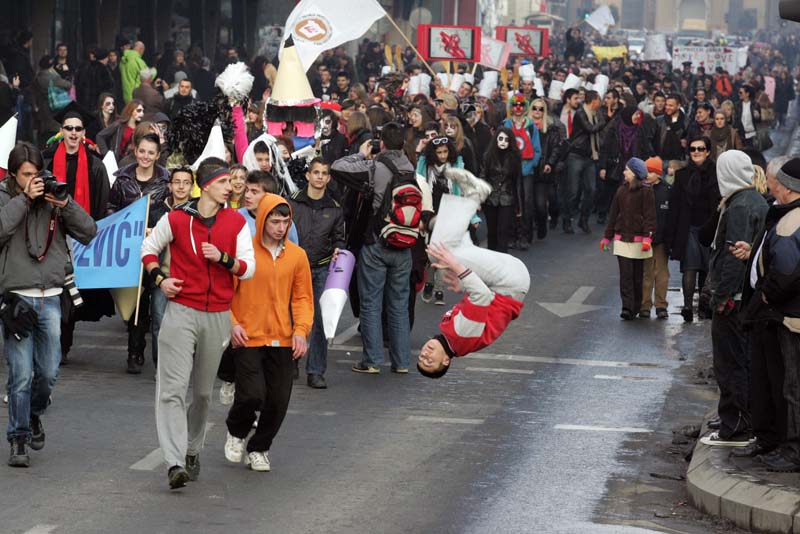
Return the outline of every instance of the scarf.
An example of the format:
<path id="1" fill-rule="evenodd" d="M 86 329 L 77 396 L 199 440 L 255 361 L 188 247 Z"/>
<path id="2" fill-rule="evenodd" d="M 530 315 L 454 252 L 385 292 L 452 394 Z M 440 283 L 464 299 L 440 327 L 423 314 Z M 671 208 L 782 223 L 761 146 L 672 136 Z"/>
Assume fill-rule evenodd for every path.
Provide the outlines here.
<path id="1" fill-rule="evenodd" d="M 89 185 L 88 158 L 85 149 L 81 144 L 77 154 L 77 167 L 75 175 L 75 182 L 73 198 L 87 213 L 92 214 L 91 209 Z M 57 147 L 53 160 L 53 173 L 59 183 L 68 183 L 67 168 L 67 156 L 65 144 L 63 141 Z"/>
<path id="2" fill-rule="evenodd" d="M 731 126 L 726 124 L 723 128 L 719 128 L 713 127 L 710 131 L 709 136 L 715 146 L 722 148 L 723 151 L 728 148 L 728 144 L 732 138 Z"/>
<path id="3" fill-rule="evenodd" d="M 634 107 L 625 107 L 621 113 L 621 119 L 618 126 L 619 143 L 620 153 L 620 161 L 628 161 L 634 154 L 637 149 L 637 142 L 638 124 L 633 123 L 633 116 L 638 110 Z"/>

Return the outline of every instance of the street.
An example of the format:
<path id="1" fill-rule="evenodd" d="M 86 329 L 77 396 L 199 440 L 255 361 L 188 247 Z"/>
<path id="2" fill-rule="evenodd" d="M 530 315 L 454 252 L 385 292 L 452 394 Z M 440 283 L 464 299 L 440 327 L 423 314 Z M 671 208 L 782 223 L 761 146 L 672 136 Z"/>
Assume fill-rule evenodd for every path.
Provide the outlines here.
<path id="1" fill-rule="evenodd" d="M 670 319 L 620 321 L 616 260 L 597 249 L 601 227 L 594 225 L 594 235 L 565 236 L 558 230 L 522 254 L 534 279 L 521 316 L 488 351 L 459 359 L 444 380 L 428 380 L 414 372 L 398 376 L 385 367 L 379 376 L 351 373 L 360 343 L 351 318 L 342 319 L 335 348 L 329 355 L 328 390 L 312 390 L 305 385 L 304 374 L 296 381 L 289 414 L 271 450 L 272 473 L 257 473 L 227 462 L 223 455 L 226 408 L 214 397 L 200 480 L 181 491 L 169 492 L 155 436 L 153 363 L 139 376 L 125 375 L 126 335 L 118 318 L 79 325 L 75 345 L 55 390 L 53 405 L 43 417 L 48 443 L 42 452 L 33 452 L 31 469 L 2 468 L 0 530 L 4 533 L 133 533 L 226 532 L 230 529 L 265 532 L 448 532 L 457 533 L 514 532 L 564 533 L 709 532 L 708 528 L 663 530 L 653 521 L 637 521 L 635 506 L 619 509 L 633 497 L 619 480 L 649 476 L 649 446 L 671 443 L 673 419 L 687 415 L 670 412 L 664 401 L 682 369 L 681 350 L 707 346 L 708 324 L 684 324 L 679 314 L 680 292 L 670 291 Z M 444 308 L 419 302 L 411 346 L 417 348 L 433 333 Z M 667 489 L 655 489 L 656 500 L 668 509 L 671 499 L 679 499 L 682 483 L 669 480 Z M 674 471 L 686 470 L 682 458 L 675 457 Z M 708 386 L 698 396 L 708 405 Z M 454 304 L 457 295 L 447 294 L 447 304 Z"/>

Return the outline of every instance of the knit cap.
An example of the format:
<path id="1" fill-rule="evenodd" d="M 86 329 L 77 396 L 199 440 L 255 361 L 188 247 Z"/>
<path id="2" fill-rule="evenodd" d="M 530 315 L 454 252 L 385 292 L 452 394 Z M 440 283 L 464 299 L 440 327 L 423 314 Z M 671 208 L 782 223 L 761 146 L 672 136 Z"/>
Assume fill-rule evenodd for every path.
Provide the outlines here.
<path id="1" fill-rule="evenodd" d="M 776 175 L 776 180 L 789 190 L 796 192 L 800 192 L 800 158 L 793 158 L 785 163 L 781 168 Z"/>
<path id="2" fill-rule="evenodd" d="M 728 150 L 719 156 L 716 166 L 717 177 L 720 193 L 724 199 L 735 191 L 753 186 L 753 178 L 755 172 L 752 161 L 746 153 L 738 150 Z"/>
<path id="3" fill-rule="evenodd" d="M 645 163 L 648 172 L 657 173 L 660 177 L 663 173 L 663 161 L 659 156 L 655 156 L 646 160 Z"/>
<path id="4" fill-rule="evenodd" d="M 634 174 L 638 180 L 642 180 L 646 179 L 648 172 L 645 162 L 638 158 L 633 157 L 629 160 L 626 165 Z"/>

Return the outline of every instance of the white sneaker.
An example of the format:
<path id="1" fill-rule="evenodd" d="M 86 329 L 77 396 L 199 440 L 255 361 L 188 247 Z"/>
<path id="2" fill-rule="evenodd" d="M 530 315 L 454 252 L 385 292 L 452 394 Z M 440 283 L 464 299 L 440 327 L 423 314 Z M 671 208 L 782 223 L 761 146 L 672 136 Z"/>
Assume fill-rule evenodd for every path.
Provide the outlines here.
<path id="1" fill-rule="evenodd" d="M 3 399 L 3 403 L 6 404 L 8 404 L 8 395 L 5 395 Z"/>
<path id="2" fill-rule="evenodd" d="M 219 400 L 222 405 L 230 405 L 234 402 L 235 388 L 235 383 L 223 381 L 219 391 Z"/>
<path id="3" fill-rule="evenodd" d="M 246 465 L 249 465 L 251 470 L 261 472 L 269 472 L 271 468 L 268 456 L 268 452 L 255 452 L 249 452 L 245 460 Z"/>
<path id="4" fill-rule="evenodd" d="M 712 433 L 701 438 L 700 442 L 706 445 L 711 446 L 740 447 L 745 447 L 750 443 L 754 441 L 754 438 L 741 437 L 737 439 L 725 439 L 720 437 L 719 432 L 712 432 Z"/>
<path id="5" fill-rule="evenodd" d="M 244 450 L 244 439 L 237 438 L 233 436 L 228 432 L 227 435 L 227 439 L 224 448 L 225 457 L 229 461 L 235 463 L 241 462 Z"/>

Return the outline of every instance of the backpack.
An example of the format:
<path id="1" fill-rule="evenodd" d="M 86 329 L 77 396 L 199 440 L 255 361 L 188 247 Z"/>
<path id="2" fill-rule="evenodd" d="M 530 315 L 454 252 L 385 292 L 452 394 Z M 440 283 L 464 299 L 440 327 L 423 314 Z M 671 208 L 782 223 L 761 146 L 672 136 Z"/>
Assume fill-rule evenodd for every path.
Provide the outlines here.
<path id="1" fill-rule="evenodd" d="M 392 173 L 392 179 L 384 191 L 383 202 L 376 216 L 375 224 L 377 238 L 385 246 L 395 249 L 404 249 L 411 248 L 416 242 L 419 236 L 419 228 L 422 212 L 422 194 L 417 182 L 415 171 L 399 171 L 394 163 L 386 158 L 380 158 L 379 161 L 387 167 Z"/>

